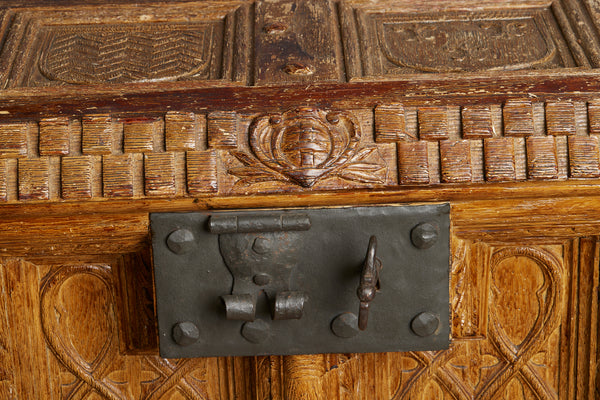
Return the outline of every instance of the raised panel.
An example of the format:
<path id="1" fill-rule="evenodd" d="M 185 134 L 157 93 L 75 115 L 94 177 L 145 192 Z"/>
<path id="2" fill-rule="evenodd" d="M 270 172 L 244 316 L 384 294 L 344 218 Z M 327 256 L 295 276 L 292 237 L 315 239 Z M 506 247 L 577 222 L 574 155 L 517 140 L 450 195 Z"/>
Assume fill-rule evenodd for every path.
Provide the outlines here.
<path id="1" fill-rule="evenodd" d="M 551 7 L 547 1 L 531 1 L 521 4 L 516 2 L 507 4 L 492 1 L 451 3 L 431 2 L 425 6 L 418 2 L 401 1 L 397 2 L 384 1 L 375 3 L 361 0 L 349 0 L 342 3 L 341 11 L 342 29 L 350 78 L 373 78 L 385 75 L 398 75 L 410 73 L 476 72 L 485 71 L 566 68 L 589 65 L 578 43 L 574 41 L 570 26 L 563 21 L 560 0 Z M 465 11 L 467 3 L 473 8 Z"/>
<path id="2" fill-rule="evenodd" d="M 13 259 L 2 259 L 0 265 L 0 306 L 4 312 L 0 324 L 0 357 L 14 366 L 8 370 L 0 369 L 0 390 L 11 391 L 13 398 L 46 398 L 50 399 L 105 398 L 116 400 L 170 398 L 241 399 L 320 399 L 325 394 L 332 399 L 374 398 L 381 399 L 447 399 L 494 399 L 508 396 L 512 399 L 545 398 L 589 398 L 595 389 L 597 301 L 591 294 L 598 288 L 598 247 L 595 239 L 574 240 L 558 245 L 537 246 L 509 245 L 494 246 L 452 238 L 453 257 L 451 298 L 453 321 L 469 321 L 453 325 L 453 339 L 450 349 L 438 352 L 306 355 L 234 358 L 162 359 L 156 355 L 156 332 L 150 275 L 151 264 L 146 252 L 125 255 L 108 262 L 81 262 L 59 263 L 50 267 Z M 32 373 L 38 380 L 28 379 Z"/>
<path id="3" fill-rule="evenodd" d="M 163 7 L 153 4 L 138 8 L 131 5 L 103 6 L 101 14 L 96 7 L 84 5 L 41 9 L 35 8 L 23 8 L 15 10 L 15 18 L 9 32 L 9 38 L 2 53 L 11 64 L 6 70 L 11 72 L 4 76 L 0 75 L 1 85 L 7 87 L 31 87 L 82 84 L 112 84 L 141 82 L 218 80 L 247 82 L 248 53 L 245 48 L 235 49 L 238 38 L 248 34 L 249 24 L 247 6 L 242 2 L 213 3 L 190 2 Z"/>

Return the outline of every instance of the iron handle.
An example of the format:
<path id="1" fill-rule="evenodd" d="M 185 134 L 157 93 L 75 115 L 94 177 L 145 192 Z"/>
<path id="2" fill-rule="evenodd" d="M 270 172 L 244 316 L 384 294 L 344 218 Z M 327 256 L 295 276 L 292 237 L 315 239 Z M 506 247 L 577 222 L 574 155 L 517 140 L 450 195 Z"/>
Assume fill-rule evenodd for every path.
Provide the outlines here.
<path id="1" fill-rule="evenodd" d="M 377 243 L 376 236 L 371 236 L 369 241 L 366 258 L 363 264 L 360 281 L 360 284 L 357 290 L 357 295 L 360 301 L 358 323 L 358 329 L 363 330 L 367 329 L 369 308 L 371 302 L 375 297 L 376 293 L 380 286 L 380 273 L 382 266 L 381 261 L 376 257 Z"/>

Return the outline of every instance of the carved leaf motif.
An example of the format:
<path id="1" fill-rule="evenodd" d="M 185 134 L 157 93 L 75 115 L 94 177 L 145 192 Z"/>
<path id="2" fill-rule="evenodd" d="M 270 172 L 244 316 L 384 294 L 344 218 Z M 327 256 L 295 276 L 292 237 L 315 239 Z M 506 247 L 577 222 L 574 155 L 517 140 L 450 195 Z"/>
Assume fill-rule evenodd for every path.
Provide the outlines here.
<path id="1" fill-rule="evenodd" d="M 329 176 L 337 176 L 350 181 L 361 183 L 383 184 L 386 178 L 387 168 L 375 146 L 358 149 L 361 135 L 360 126 L 351 114 L 340 112 L 333 113 L 311 108 L 305 107 L 288 111 L 282 114 L 258 117 L 250 126 L 249 137 L 250 147 L 254 156 L 232 150 L 231 154 L 245 167 L 234 167 L 229 170 L 230 174 L 240 178 L 235 186 L 241 186 L 268 181 L 278 181 L 292 183 L 308 188 L 320 180 Z M 365 162 L 372 155 L 376 162 Z"/>
<path id="2" fill-rule="evenodd" d="M 340 177 L 351 181 L 355 181 L 363 183 L 383 184 L 384 180 L 377 174 L 383 171 L 385 171 L 385 167 L 375 164 L 357 163 L 344 168 L 338 173 Z"/>

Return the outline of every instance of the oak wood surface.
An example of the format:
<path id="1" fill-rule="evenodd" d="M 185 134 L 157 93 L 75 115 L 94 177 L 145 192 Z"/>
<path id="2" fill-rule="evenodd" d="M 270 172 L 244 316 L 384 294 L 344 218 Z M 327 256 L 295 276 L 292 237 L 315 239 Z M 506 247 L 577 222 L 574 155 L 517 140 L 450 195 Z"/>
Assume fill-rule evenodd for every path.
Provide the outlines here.
<path id="1" fill-rule="evenodd" d="M 600 398 L 598 331 L 600 204 L 600 6 L 593 0 L 365 1 L 361 0 L 153 1 L 6 0 L 0 3 L 0 399 L 587 399 Z M 452 345 L 446 351 L 372 354 L 342 354 L 166 360 L 158 356 L 148 213 L 213 209 L 297 208 L 434 202 L 451 202 L 450 298 Z"/>

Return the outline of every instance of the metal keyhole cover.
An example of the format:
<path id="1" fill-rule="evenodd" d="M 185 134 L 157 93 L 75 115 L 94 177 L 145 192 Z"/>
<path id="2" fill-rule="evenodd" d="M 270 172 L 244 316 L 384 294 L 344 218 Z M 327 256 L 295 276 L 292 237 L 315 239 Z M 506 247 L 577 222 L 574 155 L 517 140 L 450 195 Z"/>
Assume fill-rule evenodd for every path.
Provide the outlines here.
<path id="1" fill-rule="evenodd" d="M 437 350 L 447 348 L 450 334 L 449 323 L 449 206 L 445 204 L 427 205 L 246 211 L 224 212 L 206 211 L 190 213 L 151 213 L 151 225 L 160 351 L 161 356 L 171 358 L 214 356 L 260 355 Z M 382 288 L 370 306 L 368 328 L 351 337 L 338 337 L 332 330 L 332 322 L 341 314 L 358 311 L 357 289 L 369 239 L 373 234 L 378 238 L 377 256 L 385 266 L 381 271 Z M 214 234 L 208 228 L 210 217 L 234 215 L 247 219 L 268 217 L 279 218 L 299 214 L 310 217 L 310 227 L 299 231 Z M 227 319 L 222 297 L 234 293 L 256 294 L 256 312 L 251 339 L 259 327 L 260 340 L 251 340 L 244 336 L 249 330 L 248 321 Z M 284 289 L 306 294 L 306 299 L 300 319 L 273 319 L 273 300 Z M 439 228 L 438 238 L 430 248 L 418 248 L 411 240 L 411 230 L 424 222 Z M 180 345 L 173 339 L 173 328 L 187 321 L 198 327 L 199 335 L 195 343 Z M 411 327 L 413 320 L 424 312 L 440 320 L 439 326 L 429 335 L 416 334 Z M 168 247 L 168 236 L 179 230 L 188 230 L 193 237 L 193 246 L 186 242 L 186 251 L 177 253 Z M 227 247 L 235 249 L 229 254 L 222 254 L 223 243 L 233 241 Z M 188 234 L 175 236 L 190 238 Z"/>

